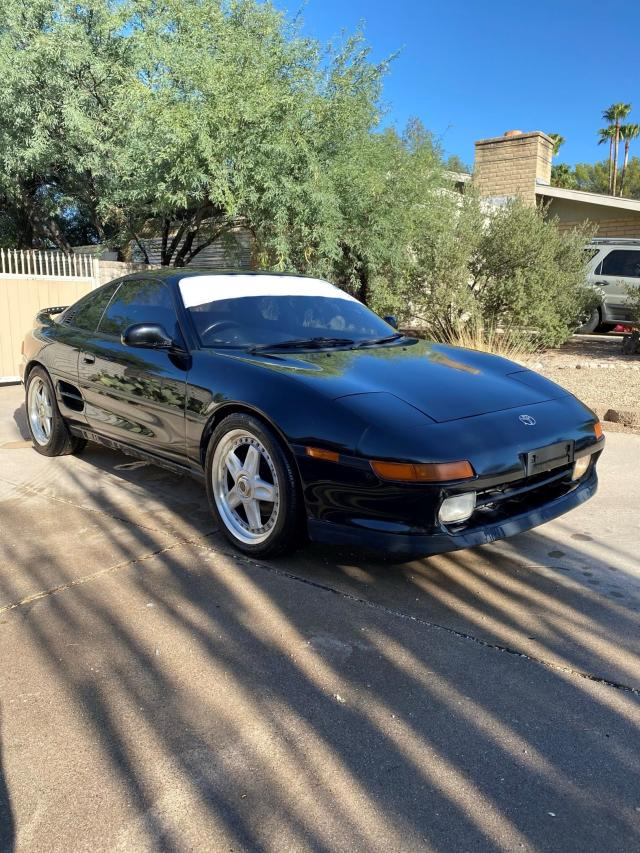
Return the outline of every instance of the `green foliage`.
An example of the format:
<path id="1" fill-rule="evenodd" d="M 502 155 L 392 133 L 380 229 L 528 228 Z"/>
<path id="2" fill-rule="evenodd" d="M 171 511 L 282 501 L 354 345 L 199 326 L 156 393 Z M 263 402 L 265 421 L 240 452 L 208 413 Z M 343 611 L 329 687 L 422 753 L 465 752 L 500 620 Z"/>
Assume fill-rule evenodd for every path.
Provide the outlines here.
<path id="1" fill-rule="evenodd" d="M 551 184 L 554 186 L 570 189 L 574 189 L 578 186 L 574 172 L 568 164 L 564 163 L 558 163 L 560 164 L 553 165 L 551 171 Z"/>
<path id="2" fill-rule="evenodd" d="M 597 193 L 609 193 L 609 169 L 607 161 L 592 163 L 577 163 L 573 169 L 566 164 L 559 164 L 552 167 L 552 185 L 557 186 Z M 640 199 L 640 157 L 632 156 L 624 168 L 624 182 L 621 188 L 621 196 L 628 198 Z"/>
<path id="3" fill-rule="evenodd" d="M 439 148 L 419 122 L 412 121 L 403 135 L 379 128 L 381 87 L 387 63 L 374 64 L 360 33 L 328 47 L 305 37 L 271 3 L 252 0 L 4 0 L 0 40 L 0 243 L 24 248 L 101 241 L 118 247 L 136 242 L 144 257 L 144 237 L 161 235 L 163 265 L 189 264 L 214 239 L 231 235 L 239 221 L 252 232 L 255 266 L 294 270 L 330 277 L 379 311 L 429 326 L 450 327 L 473 316 L 534 331 L 544 342 L 557 342 L 567 335 L 580 311 L 581 248 L 586 234 L 562 236 L 534 210 L 512 205 L 490 217 L 471 191 L 460 197 L 448 180 Z M 634 159 L 629 164 L 625 186 L 633 186 Z M 448 168 L 458 170 L 465 165 L 450 158 Z"/>
<path id="4" fill-rule="evenodd" d="M 559 345 L 571 335 L 589 309 L 594 299 L 593 290 L 586 284 L 586 262 L 584 246 L 593 235 L 593 229 L 586 226 L 564 233 L 560 232 L 555 221 L 547 219 L 542 211 L 515 201 L 492 216 L 484 232 L 474 270 L 474 289 L 480 304 L 482 317 L 492 325 L 531 330 L 535 339 L 548 346 Z"/>
<path id="5" fill-rule="evenodd" d="M 329 49 L 301 36 L 271 4 L 247 0 L 137 0 L 72 2 L 68 0 L 6 0 L 0 36 L 0 194 L 3 210 L 8 212 L 3 241 L 26 247 L 53 243 L 67 249 L 68 223 L 84 218 L 94 238 L 120 244 L 157 232 L 163 237 L 163 263 L 184 264 L 240 218 L 255 232 L 258 259 L 269 264 L 292 265 L 302 256 L 338 254 L 335 245 L 327 245 L 339 215 L 328 168 L 336 154 L 367 136 L 377 123 L 380 84 L 386 65 L 373 65 L 359 34 Z"/>
<path id="6" fill-rule="evenodd" d="M 335 237 L 340 253 L 333 259 L 331 274 L 336 281 L 366 303 L 376 304 L 380 290 L 402 288 L 404 282 L 413 279 L 417 270 L 416 245 L 431 229 L 436 202 L 445 186 L 439 155 L 430 136 L 419 122 L 411 122 L 402 139 L 391 129 L 381 134 L 371 134 L 358 140 L 356 145 L 345 146 L 333 162 L 330 172 L 339 202 L 339 215 Z"/>
<path id="7" fill-rule="evenodd" d="M 627 291 L 631 308 L 632 316 L 634 320 L 634 325 L 636 328 L 640 328 L 640 287 L 629 285 Z"/>
<path id="8" fill-rule="evenodd" d="M 416 267 L 413 275 L 404 279 L 402 287 L 386 287 L 375 290 L 374 305 L 380 310 L 397 314 L 404 324 L 417 323 L 435 337 L 446 340 L 468 323 L 525 334 L 531 347 L 559 345 L 570 336 L 589 310 L 594 298 L 593 291 L 587 287 L 584 247 L 593 234 L 588 227 L 561 233 L 554 221 L 546 219 L 545 212 L 515 201 L 489 214 L 472 194 L 457 202 L 443 198 L 422 240 L 416 239 L 415 247 Z M 427 223 L 428 215 L 425 210 L 423 225 Z"/>
<path id="9" fill-rule="evenodd" d="M 562 135 L 555 133 L 551 133 L 547 135 L 552 139 L 553 145 L 553 156 L 556 156 L 559 152 L 560 147 L 565 143 L 566 139 Z"/>
<path id="10" fill-rule="evenodd" d="M 449 156 L 446 161 L 445 167 L 448 171 L 471 174 L 472 168 L 462 160 L 459 156 L 454 154 Z"/>

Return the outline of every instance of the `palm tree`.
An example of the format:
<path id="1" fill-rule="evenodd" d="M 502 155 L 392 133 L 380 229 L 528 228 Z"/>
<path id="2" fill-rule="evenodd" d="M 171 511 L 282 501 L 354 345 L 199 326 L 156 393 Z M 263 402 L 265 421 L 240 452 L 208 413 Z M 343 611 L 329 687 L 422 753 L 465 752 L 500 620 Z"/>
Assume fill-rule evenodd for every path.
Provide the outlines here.
<path id="1" fill-rule="evenodd" d="M 565 138 L 561 135 L 556 133 L 552 133 L 547 135 L 549 136 L 553 142 L 553 156 L 557 155 L 561 146 L 566 142 Z"/>
<path id="2" fill-rule="evenodd" d="M 621 197 L 623 193 L 625 175 L 628 162 L 630 144 L 632 140 L 637 138 L 640 134 L 640 124 L 632 123 L 628 124 L 620 125 L 620 136 L 623 141 L 624 139 L 624 156 L 619 193 Z"/>
<path id="3" fill-rule="evenodd" d="M 609 168 L 608 181 L 608 192 L 612 193 L 613 158 L 613 146 L 615 135 L 615 129 L 613 125 L 607 126 L 609 127 L 599 129 L 598 134 L 599 137 L 598 144 L 604 144 L 607 140 L 609 143 L 609 159 L 608 164 Z"/>
<path id="4" fill-rule="evenodd" d="M 613 125 L 615 132 L 613 147 L 613 170 L 611 191 L 614 196 L 616 194 L 618 149 L 620 138 L 620 128 L 621 120 L 627 117 L 631 109 L 631 104 L 620 102 L 611 105 L 608 109 L 603 112 L 603 118 Z"/>

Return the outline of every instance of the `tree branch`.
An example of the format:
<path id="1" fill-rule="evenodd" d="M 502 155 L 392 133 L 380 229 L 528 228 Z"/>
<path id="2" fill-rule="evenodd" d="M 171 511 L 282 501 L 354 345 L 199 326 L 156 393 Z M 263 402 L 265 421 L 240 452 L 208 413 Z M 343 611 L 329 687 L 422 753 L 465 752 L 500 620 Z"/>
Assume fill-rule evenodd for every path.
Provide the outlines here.
<path id="1" fill-rule="evenodd" d="M 199 245 L 189 253 L 184 265 L 188 265 L 202 250 L 214 243 L 216 239 L 223 234 L 225 230 L 225 226 L 222 226 L 207 240 Z"/>

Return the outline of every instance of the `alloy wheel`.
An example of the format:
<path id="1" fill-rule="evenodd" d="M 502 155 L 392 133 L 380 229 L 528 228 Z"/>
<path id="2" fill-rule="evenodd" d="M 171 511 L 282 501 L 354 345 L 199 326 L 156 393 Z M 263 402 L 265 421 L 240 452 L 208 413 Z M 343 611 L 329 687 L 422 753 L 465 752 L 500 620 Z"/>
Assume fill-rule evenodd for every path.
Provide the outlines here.
<path id="1" fill-rule="evenodd" d="M 223 435 L 215 449 L 211 471 L 213 494 L 222 521 L 233 536 L 245 544 L 256 545 L 266 541 L 276 525 L 280 509 L 280 491 L 277 472 L 270 454 L 260 440 L 249 431 L 234 429 Z"/>
<path id="2" fill-rule="evenodd" d="M 49 442 L 51 435 L 53 420 L 53 410 L 48 387 L 40 376 L 35 376 L 29 385 L 28 398 L 28 415 L 33 437 L 39 445 L 46 446 Z"/>

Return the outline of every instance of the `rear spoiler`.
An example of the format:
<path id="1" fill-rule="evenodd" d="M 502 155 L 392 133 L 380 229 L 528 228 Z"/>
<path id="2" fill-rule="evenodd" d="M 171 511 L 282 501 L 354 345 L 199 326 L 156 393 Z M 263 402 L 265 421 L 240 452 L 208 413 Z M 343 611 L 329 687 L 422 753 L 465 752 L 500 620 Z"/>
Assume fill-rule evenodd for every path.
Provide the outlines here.
<path id="1" fill-rule="evenodd" d="M 36 316 L 36 323 L 43 325 L 49 325 L 52 321 L 52 316 L 57 315 L 65 311 L 68 306 L 57 306 L 41 309 Z"/>

